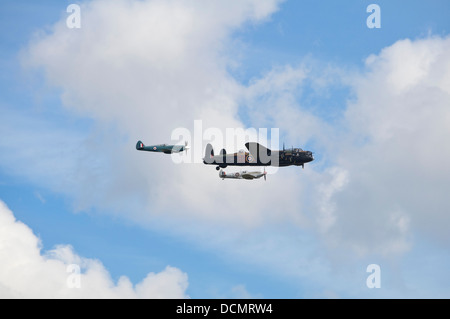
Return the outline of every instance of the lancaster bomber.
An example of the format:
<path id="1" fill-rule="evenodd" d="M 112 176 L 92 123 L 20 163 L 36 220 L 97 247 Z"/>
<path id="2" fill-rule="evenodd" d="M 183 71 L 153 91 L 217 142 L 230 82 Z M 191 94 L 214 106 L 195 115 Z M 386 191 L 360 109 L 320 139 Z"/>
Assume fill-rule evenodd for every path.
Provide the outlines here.
<path id="1" fill-rule="evenodd" d="M 136 149 L 142 151 L 157 152 L 161 152 L 167 154 L 178 153 L 183 151 L 187 151 L 189 148 L 186 141 L 184 146 L 182 145 L 171 145 L 163 144 L 153 145 L 147 146 L 142 143 L 142 141 L 138 141 L 136 145 Z"/>
<path id="2" fill-rule="evenodd" d="M 256 142 L 248 142 L 245 145 L 249 152 L 242 150 L 236 153 L 231 154 L 227 154 L 225 149 L 221 150 L 219 155 L 215 155 L 212 145 L 208 144 L 205 151 L 205 156 L 203 160 L 204 164 L 211 165 L 217 165 L 215 170 L 219 170 L 228 166 L 273 166 L 282 167 L 294 165 L 295 166 L 302 166 L 304 169 L 304 164 L 314 160 L 313 153 L 310 151 L 305 151 L 300 148 L 285 149 L 283 145 L 283 150 L 273 151 Z"/>

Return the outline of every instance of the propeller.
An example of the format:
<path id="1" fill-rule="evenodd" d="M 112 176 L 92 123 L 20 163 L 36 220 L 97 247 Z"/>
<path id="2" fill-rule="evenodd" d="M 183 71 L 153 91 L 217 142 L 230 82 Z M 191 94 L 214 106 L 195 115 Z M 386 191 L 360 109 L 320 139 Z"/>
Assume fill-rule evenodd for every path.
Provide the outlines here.
<path id="1" fill-rule="evenodd" d="M 266 182 L 266 175 L 267 173 L 264 166 L 264 179 Z"/>
<path id="2" fill-rule="evenodd" d="M 188 142 L 186 141 L 185 140 L 185 144 L 184 149 L 187 156 L 187 150 L 191 148 L 188 146 Z"/>

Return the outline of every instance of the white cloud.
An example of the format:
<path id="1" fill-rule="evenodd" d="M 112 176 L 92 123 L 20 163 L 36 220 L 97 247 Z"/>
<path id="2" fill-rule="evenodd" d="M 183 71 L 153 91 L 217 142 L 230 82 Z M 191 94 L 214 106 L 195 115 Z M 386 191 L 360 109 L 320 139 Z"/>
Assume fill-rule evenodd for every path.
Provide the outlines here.
<path id="1" fill-rule="evenodd" d="M 300 106 L 299 108 L 298 100 L 302 92 L 305 80 L 311 77 L 310 71 L 307 65 L 301 65 L 297 67 L 288 66 L 281 68 L 275 68 L 260 78 L 254 79 L 246 89 L 244 94 L 247 111 L 250 113 L 250 121 L 255 125 L 279 127 L 289 141 L 295 141 L 300 140 L 303 144 L 310 139 L 318 131 L 325 126 L 321 120 Z M 286 147 L 291 147 L 291 145 L 286 145 Z"/>
<path id="2" fill-rule="evenodd" d="M 269 17 L 277 8 L 278 0 L 252 1 L 230 2 L 216 1 L 117 1 L 113 3 L 102 1 L 93 1 L 81 6 L 82 29 L 68 29 L 63 20 L 57 23 L 50 34 L 38 36 L 22 55 L 24 65 L 42 68 L 48 81 L 62 89 L 63 106 L 81 115 L 91 117 L 100 128 L 89 136 L 82 147 L 83 156 L 74 165 L 78 173 L 67 185 L 58 188 L 74 196 L 78 210 L 99 205 L 112 210 L 129 210 L 129 202 L 136 202 L 137 193 L 141 202 L 151 202 L 152 213 L 162 210 L 176 212 L 180 206 L 185 208 L 185 213 L 216 219 L 234 219 L 238 216 L 229 214 L 242 206 L 242 201 L 227 201 L 211 210 L 213 200 L 222 189 L 215 171 L 202 165 L 174 166 L 169 157 L 135 152 L 134 146 L 138 138 L 149 144 L 170 142 L 171 132 L 179 126 L 193 130 L 194 121 L 201 118 L 204 130 L 210 127 L 222 129 L 244 127 L 237 115 L 238 107 L 237 98 L 243 88 L 227 73 L 227 66 L 233 59 L 226 55 L 231 33 L 246 23 L 257 23 Z M 249 213 L 249 220 L 256 216 L 261 206 L 259 199 L 263 196 L 250 191 L 245 206 Z M 245 197 L 246 193 L 225 185 L 227 197 Z M 58 158 L 62 162 L 74 163 L 70 156 Z M 54 175 L 48 182 L 56 181 L 60 176 Z M 147 218 L 147 211 L 138 218 Z M 197 201 L 201 194 L 205 201 Z"/>
<path id="3" fill-rule="evenodd" d="M 319 230 L 323 232 L 327 232 L 334 224 L 336 221 L 335 211 L 336 209 L 336 203 L 332 202 L 331 200 L 333 196 L 344 188 L 348 182 L 348 173 L 344 170 L 337 167 L 333 167 L 327 171 L 332 177 L 326 177 L 326 181 L 318 184 L 318 192 L 321 197 L 318 201 L 319 205 L 318 217 L 317 218 Z"/>
<path id="4" fill-rule="evenodd" d="M 289 66 L 273 70 L 260 79 L 253 81 L 246 92 L 250 110 L 257 109 L 260 117 L 254 118 L 256 122 L 268 123 L 283 128 L 290 139 L 312 142 L 317 149 L 316 163 L 320 165 L 307 177 L 313 189 L 308 204 L 302 203 L 303 208 L 313 203 L 315 212 L 308 216 L 314 220 L 323 239 L 334 249 L 347 250 L 361 254 L 378 253 L 384 255 L 400 255 L 410 250 L 413 244 L 412 240 L 414 231 L 425 232 L 428 236 L 437 238 L 445 245 L 450 239 L 444 225 L 450 224 L 447 212 L 446 191 L 449 187 L 450 173 L 447 163 L 450 158 L 450 148 L 445 138 L 450 135 L 450 97 L 449 92 L 450 38 L 431 37 L 424 39 L 399 41 L 368 58 L 365 69 L 358 73 L 339 68 L 323 67 L 316 61 L 295 67 Z M 351 95 L 337 120 L 329 122 L 323 119 L 304 103 L 302 92 L 307 81 L 312 84 L 319 94 L 328 88 L 341 85 L 348 85 Z M 325 73 L 331 80 L 322 82 Z M 336 84 L 336 75 L 344 77 Z"/>
<path id="5" fill-rule="evenodd" d="M 134 286 L 127 277 L 123 276 L 115 284 L 110 275 L 100 261 L 86 258 L 77 255 L 70 246 L 62 245 L 50 251 L 42 252 L 40 240 L 27 225 L 17 221 L 4 202 L 0 201 L 0 272 L 0 298 L 7 298 L 187 298 L 186 291 L 188 284 L 187 275 L 178 269 L 170 266 L 158 273 L 150 273 L 140 282 Z M 79 273 L 75 267 L 79 267 Z"/>
<path id="6" fill-rule="evenodd" d="M 450 38 L 431 37 L 414 41 L 402 40 L 385 49 L 377 56 L 369 57 L 367 64 L 367 71 L 354 84 L 357 99 L 349 105 L 346 114 L 346 122 L 351 131 L 348 137 L 360 145 L 362 139 L 366 140 L 362 146 L 355 145 L 340 156 L 343 166 L 350 171 L 350 180 L 346 191 L 342 193 L 341 206 L 346 210 L 352 209 L 362 214 L 370 214 L 383 224 L 374 223 L 377 227 L 371 228 L 375 239 L 381 244 L 391 240 L 396 242 L 391 231 L 385 233 L 379 230 L 389 228 L 403 238 L 402 234 L 409 233 L 414 230 L 425 231 L 428 236 L 437 236 L 445 243 L 449 243 L 450 237 L 442 225 L 450 225 L 450 220 L 447 213 L 449 208 L 446 198 L 446 190 L 449 186 L 450 174 L 447 163 L 450 159 L 450 147 L 445 138 L 450 134 L 450 93 L 447 84 L 450 79 Z M 392 223 L 392 214 L 405 216 L 399 220 L 410 222 Z M 376 221 L 371 217 L 368 221 Z M 380 236 L 375 235 L 376 230 Z"/>
<path id="7" fill-rule="evenodd" d="M 151 136 L 157 138 L 169 136 L 172 129 L 181 125 L 187 127 L 205 111 L 215 111 L 221 122 L 206 123 L 218 127 L 240 124 L 232 116 L 236 106 L 228 97 L 238 85 L 228 75 L 225 68 L 230 59 L 223 56 L 232 31 L 249 20 L 261 20 L 274 11 L 278 1 L 241 1 L 233 3 L 217 1 L 119 1 L 112 3 L 100 0 L 90 2 L 82 7 L 83 28 L 76 30 L 68 29 L 63 20 L 56 24 L 51 34 L 38 37 L 25 55 L 25 64 L 43 67 L 50 82 L 62 88 L 65 106 L 97 119 L 119 122 L 119 129 L 132 136 Z M 167 128 L 167 118 L 171 118 L 171 126 Z"/>

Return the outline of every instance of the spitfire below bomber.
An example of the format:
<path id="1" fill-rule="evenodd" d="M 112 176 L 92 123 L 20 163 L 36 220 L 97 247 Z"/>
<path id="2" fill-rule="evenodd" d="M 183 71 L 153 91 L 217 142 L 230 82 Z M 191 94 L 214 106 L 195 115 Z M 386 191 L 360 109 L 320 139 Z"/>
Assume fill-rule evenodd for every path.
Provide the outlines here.
<path id="1" fill-rule="evenodd" d="M 225 171 L 221 169 L 219 173 L 219 177 L 223 179 L 221 180 L 228 179 L 242 179 L 251 180 L 258 179 L 264 176 L 264 180 L 266 180 L 266 177 L 267 173 L 264 168 L 264 172 L 256 171 L 248 171 L 244 170 L 237 172 L 226 173 Z"/>
<path id="2" fill-rule="evenodd" d="M 302 166 L 304 169 L 304 164 L 314 160 L 313 153 L 310 151 L 305 151 L 300 148 L 285 149 L 283 145 L 283 150 L 273 151 L 256 142 L 248 142 L 245 145 L 249 152 L 242 150 L 236 153 L 231 154 L 227 154 L 225 149 L 222 149 L 219 155 L 215 155 L 212 145 L 208 144 L 205 151 L 205 156 L 203 160 L 204 164 L 211 165 L 217 165 L 216 170 L 219 170 L 228 166 L 275 166 L 279 167 L 292 166 Z"/>

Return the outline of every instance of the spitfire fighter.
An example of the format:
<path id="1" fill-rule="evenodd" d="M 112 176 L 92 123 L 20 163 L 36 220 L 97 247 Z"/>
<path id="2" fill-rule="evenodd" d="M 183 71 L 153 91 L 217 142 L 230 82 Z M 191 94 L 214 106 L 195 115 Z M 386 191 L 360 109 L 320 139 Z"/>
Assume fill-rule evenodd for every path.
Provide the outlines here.
<path id="1" fill-rule="evenodd" d="M 147 146 L 142 143 L 142 141 L 138 141 L 136 145 L 136 149 L 142 151 L 157 152 L 161 152 L 166 154 L 179 153 L 183 151 L 187 151 L 189 148 L 186 141 L 184 146 L 182 145 L 169 145 L 165 144 L 153 145 Z"/>
<path id="2" fill-rule="evenodd" d="M 249 152 L 242 150 L 236 153 L 231 154 L 227 154 L 225 149 L 222 149 L 219 155 L 215 155 L 212 145 L 208 144 L 205 151 L 205 156 L 203 160 L 204 164 L 211 165 L 217 165 L 215 170 L 219 170 L 228 166 L 273 166 L 282 167 L 294 165 L 295 166 L 302 166 L 304 169 L 304 164 L 314 160 L 313 153 L 310 151 L 305 151 L 300 148 L 285 149 L 283 145 L 283 150 L 273 151 L 255 142 L 248 142 L 245 145 Z"/>
<path id="3" fill-rule="evenodd" d="M 258 171 L 249 171 L 243 170 L 238 172 L 228 173 L 228 174 L 223 170 L 221 169 L 219 173 L 219 177 L 223 179 L 221 180 L 228 179 L 244 179 L 249 180 L 258 179 L 264 176 L 264 180 L 266 180 L 266 175 L 267 175 L 266 171 L 262 172 Z"/>

